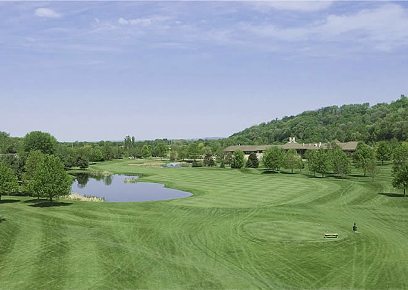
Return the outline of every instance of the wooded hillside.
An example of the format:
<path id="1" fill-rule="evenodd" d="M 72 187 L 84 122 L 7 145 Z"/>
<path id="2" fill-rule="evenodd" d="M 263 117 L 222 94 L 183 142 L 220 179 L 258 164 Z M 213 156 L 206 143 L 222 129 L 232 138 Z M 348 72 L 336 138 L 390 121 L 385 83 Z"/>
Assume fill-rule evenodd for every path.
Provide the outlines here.
<path id="1" fill-rule="evenodd" d="M 385 103 L 381 103 L 371 106 L 367 103 L 325 107 L 314 111 L 307 111 L 295 116 L 291 116 L 250 127 L 229 137 L 228 143 L 235 144 L 268 144 L 286 142 L 290 136 L 294 136 L 304 142 L 315 142 L 319 141 L 324 142 L 331 141 L 336 139 L 342 142 L 355 140 L 359 141 L 372 142 L 395 139 L 400 141 L 404 141 L 408 139 L 408 98 L 402 95 L 399 99 L 389 104 Z"/>

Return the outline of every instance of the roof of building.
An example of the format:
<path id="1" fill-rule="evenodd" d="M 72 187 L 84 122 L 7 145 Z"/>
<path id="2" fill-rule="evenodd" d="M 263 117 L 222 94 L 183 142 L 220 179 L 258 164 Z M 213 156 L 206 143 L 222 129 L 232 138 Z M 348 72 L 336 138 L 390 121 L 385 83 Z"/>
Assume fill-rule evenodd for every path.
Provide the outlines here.
<path id="1" fill-rule="evenodd" d="M 234 146 L 230 146 L 224 149 L 225 152 L 233 152 L 239 150 L 243 151 L 244 152 L 251 152 L 264 151 L 273 146 L 280 146 L 278 145 L 232 145 Z"/>
<path id="2" fill-rule="evenodd" d="M 357 147 L 358 143 L 357 141 L 352 141 L 344 143 L 337 142 L 337 146 L 338 145 L 343 149 L 341 150 L 348 151 L 355 151 Z"/>
<path id="3" fill-rule="evenodd" d="M 230 146 L 224 149 L 225 152 L 233 152 L 237 150 L 240 150 L 244 152 L 253 152 L 264 151 L 273 146 L 279 147 L 285 150 L 291 150 L 289 149 L 300 150 L 316 150 L 322 148 L 327 149 L 330 143 L 302 143 L 291 142 L 281 145 L 238 145 Z M 355 151 L 358 143 L 359 142 L 353 141 L 343 143 L 336 141 L 334 142 L 344 151 Z"/>

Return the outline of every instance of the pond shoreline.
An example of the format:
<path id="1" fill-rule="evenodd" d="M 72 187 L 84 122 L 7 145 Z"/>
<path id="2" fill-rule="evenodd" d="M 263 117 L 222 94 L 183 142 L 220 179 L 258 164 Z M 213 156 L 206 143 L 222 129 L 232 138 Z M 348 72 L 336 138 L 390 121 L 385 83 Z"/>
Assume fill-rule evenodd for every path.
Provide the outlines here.
<path id="1" fill-rule="evenodd" d="M 91 171 L 93 172 L 76 170 L 77 171 L 71 173 L 75 179 L 70 191 L 86 198 L 94 198 L 103 199 L 107 202 L 133 202 L 156 201 L 170 200 L 192 196 L 192 193 L 176 189 L 169 188 L 160 183 L 145 182 L 140 180 L 140 175 L 133 174 L 131 175 L 116 174 L 106 171 Z M 80 199 L 79 195 L 74 197 Z"/>

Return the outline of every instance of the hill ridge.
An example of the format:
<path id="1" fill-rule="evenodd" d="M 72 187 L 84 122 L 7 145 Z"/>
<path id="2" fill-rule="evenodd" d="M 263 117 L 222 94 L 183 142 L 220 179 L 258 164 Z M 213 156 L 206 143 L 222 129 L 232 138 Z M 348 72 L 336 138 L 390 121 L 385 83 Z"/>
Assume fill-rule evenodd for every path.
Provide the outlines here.
<path id="1" fill-rule="evenodd" d="M 318 141 L 325 142 L 336 140 L 343 142 L 358 140 L 370 143 L 385 140 L 396 139 L 400 141 L 408 140 L 408 97 L 402 94 L 400 98 L 390 103 L 378 103 L 372 106 L 368 103 L 358 104 L 347 104 L 339 106 L 336 105 L 324 107 L 316 110 L 309 110 L 293 116 L 286 116 L 280 119 L 267 122 L 252 126 L 234 134 L 227 138 L 230 144 L 245 144 L 252 145 L 282 143 L 294 136 L 303 142 L 314 142 Z"/>

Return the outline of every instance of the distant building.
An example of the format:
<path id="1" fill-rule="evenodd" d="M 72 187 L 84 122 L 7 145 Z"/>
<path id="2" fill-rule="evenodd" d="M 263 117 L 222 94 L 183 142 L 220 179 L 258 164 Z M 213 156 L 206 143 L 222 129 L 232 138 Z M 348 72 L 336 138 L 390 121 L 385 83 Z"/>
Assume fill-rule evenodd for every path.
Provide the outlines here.
<path id="1" fill-rule="evenodd" d="M 321 143 L 323 142 L 315 143 L 297 143 L 295 137 L 290 137 L 288 143 L 281 145 L 238 145 L 230 146 L 224 149 L 225 153 L 231 152 L 231 153 L 237 150 L 241 150 L 247 155 L 252 153 L 256 153 L 259 158 L 263 155 L 263 152 L 272 147 L 278 147 L 284 150 L 290 150 L 292 149 L 297 151 L 297 153 L 303 156 L 307 150 L 327 149 L 330 143 Z M 358 142 L 356 141 L 352 141 L 343 143 L 336 140 L 334 143 L 338 145 L 344 152 L 349 153 L 353 153 L 356 149 Z"/>

